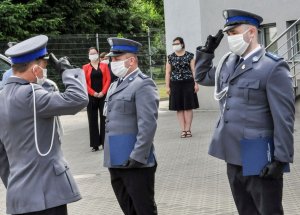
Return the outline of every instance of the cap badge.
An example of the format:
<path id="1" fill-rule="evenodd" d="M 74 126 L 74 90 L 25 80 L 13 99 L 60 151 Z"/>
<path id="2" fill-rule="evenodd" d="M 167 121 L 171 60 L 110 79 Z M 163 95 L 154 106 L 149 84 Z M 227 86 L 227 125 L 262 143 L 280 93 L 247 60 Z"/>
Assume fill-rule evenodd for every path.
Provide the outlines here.
<path id="1" fill-rule="evenodd" d="M 226 11 L 223 12 L 223 16 L 226 20 L 228 17 L 228 12 Z"/>
<path id="2" fill-rule="evenodd" d="M 113 42 L 111 38 L 110 39 L 109 37 L 108 42 L 111 47 L 113 44 Z"/>

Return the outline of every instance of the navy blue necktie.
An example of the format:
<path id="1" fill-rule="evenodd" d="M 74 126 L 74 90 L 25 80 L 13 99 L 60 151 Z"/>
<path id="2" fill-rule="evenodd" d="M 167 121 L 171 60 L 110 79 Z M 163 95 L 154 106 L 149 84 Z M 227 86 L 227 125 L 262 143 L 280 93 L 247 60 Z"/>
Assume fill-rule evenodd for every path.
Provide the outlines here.
<path id="1" fill-rule="evenodd" d="M 240 57 L 236 65 L 235 64 L 235 69 L 245 60 L 241 57 Z"/>
<path id="2" fill-rule="evenodd" d="M 119 86 L 123 81 L 122 77 L 121 79 L 120 77 L 118 80 L 117 86 Z"/>
<path id="3" fill-rule="evenodd" d="M 243 64 L 244 58 L 240 57 L 236 64 L 235 63 L 234 71 L 237 67 L 238 69 L 238 67 L 242 62 Z"/>

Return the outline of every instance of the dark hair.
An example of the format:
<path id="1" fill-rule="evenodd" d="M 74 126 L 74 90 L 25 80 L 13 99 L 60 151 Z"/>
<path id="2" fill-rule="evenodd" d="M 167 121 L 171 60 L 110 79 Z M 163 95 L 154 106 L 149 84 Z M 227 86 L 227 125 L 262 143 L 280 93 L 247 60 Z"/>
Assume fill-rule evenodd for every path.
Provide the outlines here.
<path id="1" fill-rule="evenodd" d="M 29 66 L 29 64 L 27 63 L 21 63 L 17 64 L 12 64 L 12 68 L 13 72 L 16 72 L 23 73 L 28 70 Z"/>
<path id="2" fill-rule="evenodd" d="M 33 63 L 34 64 L 40 65 L 40 63 L 42 59 L 37 59 L 35 60 L 30 62 L 24 63 L 12 64 L 12 68 L 13 72 L 23 73 L 27 71 Z"/>
<path id="3" fill-rule="evenodd" d="M 173 40 L 174 43 L 176 40 L 180 41 L 180 42 L 182 45 L 183 50 L 185 48 L 185 44 L 183 38 L 181 37 L 177 37 L 174 39 Z"/>
<path id="4" fill-rule="evenodd" d="M 98 49 L 95 47 L 90 47 L 88 51 L 89 52 L 91 50 L 96 50 L 97 52 L 98 53 L 99 53 Z"/>

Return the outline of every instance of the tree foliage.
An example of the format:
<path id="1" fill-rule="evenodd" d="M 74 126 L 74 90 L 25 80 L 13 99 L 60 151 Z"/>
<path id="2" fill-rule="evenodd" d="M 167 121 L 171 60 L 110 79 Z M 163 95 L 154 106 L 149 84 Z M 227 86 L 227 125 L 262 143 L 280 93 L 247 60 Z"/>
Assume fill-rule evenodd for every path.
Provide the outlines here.
<path id="1" fill-rule="evenodd" d="M 42 16 L 41 14 L 43 6 L 43 0 L 23 1 L 17 1 L 5 0 L 0 3 L 0 20 L 1 26 L 0 39 L 9 40 L 22 39 L 32 34 L 37 34 L 41 32 L 46 32 L 52 34 L 57 34 L 57 28 L 62 21 L 59 17 L 52 17 Z"/>
<path id="2" fill-rule="evenodd" d="M 0 21 L 1 25 L 0 40 L 13 41 L 21 40 L 35 34 L 59 35 L 62 34 L 91 34 L 95 33 L 106 34 L 129 34 L 133 34 L 145 32 L 149 28 L 163 28 L 163 1 L 159 0 L 91 0 L 87 1 L 83 0 L 2 0 L 0 3 Z"/>
<path id="3" fill-rule="evenodd" d="M 158 14 L 158 9 L 152 1 L 142 0 L 132 0 L 132 5 L 130 14 L 133 14 L 131 15 L 132 21 L 132 23 L 136 23 L 137 26 L 141 27 L 142 32 L 143 31 L 147 31 L 149 27 L 150 28 L 159 28 L 164 25 L 162 16 L 159 12 Z M 137 28 L 135 32 L 138 32 Z"/>

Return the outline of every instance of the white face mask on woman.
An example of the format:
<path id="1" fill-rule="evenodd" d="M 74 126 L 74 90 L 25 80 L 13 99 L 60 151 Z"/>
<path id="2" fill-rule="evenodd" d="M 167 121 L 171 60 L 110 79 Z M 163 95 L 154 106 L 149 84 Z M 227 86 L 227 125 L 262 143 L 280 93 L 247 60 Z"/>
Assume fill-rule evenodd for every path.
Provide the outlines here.
<path id="1" fill-rule="evenodd" d="M 128 58 L 128 59 L 121 61 L 111 62 L 111 67 L 112 73 L 116 76 L 120 78 L 124 77 L 127 73 L 130 67 L 131 66 L 127 67 L 129 68 L 125 67 L 125 62 L 129 59 L 131 58 Z"/>
<path id="2" fill-rule="evenodd" d="M 182 50 L 182 45 L 180 44 L 176 45 L 173 45 L 172 47 L 174 52 L 178 52 L 178 51 Z"/>
<path id="3" fill-rule="evenodd" d="M 251 41 L 251 39 L 249 43 L 247 43 L 244 39 L 244 34 L 248 32 L 251 29 L 249 29 L 244 32 L 245 33 L 234 35 L 228 36 L 228 41 L 229 49 L 235 54 L 240 56 L 245 53 L 245 52 L 249 46 Z"/>
<path id="4" fill-rule="evenodd" d="M 99 59 L 99 55 L 97 54 L 93 54 L 89 55 L 89 60 L 91 61 L 95 61 Z"/>
<path id="5" fill-rule="evenodd" d="M 109 60 L 102 60 L 101 63 L 109 64 Z"/>

